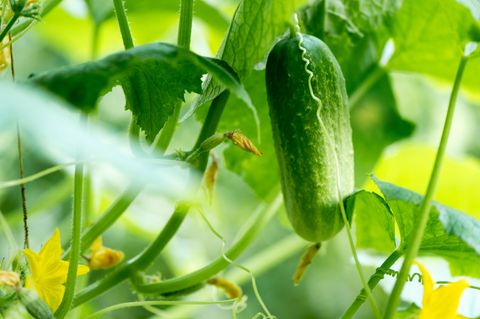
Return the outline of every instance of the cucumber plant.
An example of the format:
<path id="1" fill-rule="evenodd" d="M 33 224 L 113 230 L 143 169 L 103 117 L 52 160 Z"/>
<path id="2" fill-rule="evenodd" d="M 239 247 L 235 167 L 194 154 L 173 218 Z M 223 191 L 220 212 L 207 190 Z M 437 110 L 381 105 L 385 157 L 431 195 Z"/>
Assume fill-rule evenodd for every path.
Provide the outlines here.
<path id="1" fill-rule="evenodd" d="M 479 158 L 463 162 L 447 157 L 447 141 L 453 131 L 459 156 L 478 154 L 475 120 L 479 112 L 465 104 L 478 104 L 480 23 L 478 8 L 470 1 L 444 0 L 310 0 L 76 0 L 64 4 L 58 0 L 0 0 L 0 141 L 0 196 L 0 230 L 0 280 L 0 319 L 28 315 L 37 318 L 97 317 L 101 318 L 163 316 L 175 318 L 231 317 L 252 318 L 361 318 L 428 317 L 479 316 L 458 306 L 460 295 L 480 274 L 480 223 L 477 218 L 480 205 L 469 189 L 477 189 Z M 410 176 L 380 169 L 403 148 L 399 141 L 431 143 L 427 136 L 436 136 L 435 118 L 440 114 L 438 82 L 451 88 L 442 134 L 434 156 L 394 162 L 399 168 L 409 164 Z M 404 309 L 400 303 L 404 285 L 416 285 L 415 277 L 423 279 L 424 298 Z M 427 260 L 425 267 L 415 259 L 432 255 L 448 262 L 451 273 L 468 279 L 452 283 Z M 383 262 L 364 261 L 377 269 L 370 278 L 364 278 L 363 256 L 387 256 Z M 372 294 L 387 274 L 396 284 L 385 294 Z M 460 177 L 465 188 L 454 193 L 444 184 Z M 419 181 L 420 168 L 434 165 L 429 178 Z M 439 295 L 427 268 L 443 286 Z M 455 111 L 462 114 L 458 132 L 453 121 Z M 358 312 L 367 298 L 371 307 Z M 408 273 L 415 264 L 420 272 Z M 452 166 L 468 172 L 452 172 Z M 23 237 L 23 250 L 16 242 Z"/>
<path id="2" fill-rule="evenodd" d="M 353 151 L 348 103 L 343 74 L 332 52 L 320 39 L 312 36 L 291 32 L 287 37 L 279 41 L 273 48 L 269 55 L 266 67 L 266 83 L 275 148 L 279 165 L 283 193 L 288 216 L 296 232 L 305 239 L 314 242 L 328 240 L 340 231 L 343 225 L 340 205 L 344 199 L 352 193 L 354 184 L 353 165 Z"/>

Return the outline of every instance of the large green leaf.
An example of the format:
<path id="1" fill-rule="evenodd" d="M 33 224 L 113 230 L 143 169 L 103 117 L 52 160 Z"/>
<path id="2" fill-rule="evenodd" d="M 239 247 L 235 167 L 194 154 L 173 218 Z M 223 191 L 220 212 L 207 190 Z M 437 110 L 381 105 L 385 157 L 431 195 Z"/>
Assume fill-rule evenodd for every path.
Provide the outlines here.
<path id="1" fill-rule="evenodd" d="M 165 43 L 157 43 L 137 47 L 129 50 L 116 53 L 99 60 L 63 68 L 38 75 L 31 78 L 32 83 L 42 86 L 66 99 L 70 103 L 85 111 L 93 110 L 99 97 L 119 83 L 123 86 L 127 102 L 127 108 L 131 110 L 134 115 L 139 126 L 145 131 L 147 138 L 152 139 L 157 134 L 173 111 L 175 105 L 183 99 L 185 91 L 201 93 L 201 76 L 207 72 L 246 103 L 252 105 L 249 96 L 232 71 L 225 63 L 209 58 L 202 57 L 191 52 Z"/>
<path id="2" fill-rule="evenodd" d="M 410 71 L 426 74 L 446 81 L 452 82 L 466 43 L 472 40 L 472 29 L 478 28 L 478 23 L 472 15 L 472 11 L 456 0 L 426 0 L 422 1 L 412 0 L 404 0 L 401 8 L 395 16 L 391 24 L 391 33 L 395 49 L 387 67 L 392 70 Z M 468 65 L 463 82 L 464 86 L 474 89 L 480 85 L 478 74 L 480 70 L 480 62 L 478 58 Z M 472 1 L 462 1 L 467 4 Z"/>
<path id="3" fill-rule="evenodd" d="M 237 73 L 242 81 L 254 70 L 255 65 L 264 61 L 269 50 L 272 46 L 276 38 L 287 30 L 287 23 L 291 23 L 294 10 L 306 0 L 242 0 L 239 5 L 236 11 L 229 28 L 228 33 L 217 56 L 231 65 Z M 223 89 L 219 83 L 209 78 L 206 83 L 205 93 L 198 104 L 202 104 L 216 97 Z"/>
<path id="4" fill-rule="evenodd" d="M 269 111 L 266 96 L 266 89 L 264 83 L 265 71 L 253 71 L 244 81 L 245 87 L 252 99 L 257 109 L 259 118 L 262 124 L 260 128 L 261 139 L 262 143 L 258 146 L 263 154 L 260 158 L 249 153 L 239 151 L 237 147 L 231 146 L 224 151 L 225 161 L 227 168 L 241 176 L 250 185 L 257 195 L 263 198 L 267 197 L 273 190 L 277 190 L 279 178 L 279 174 L 277 165 L 269 116 Z M 239 129 L 248 136 L 252 137 L 256 136 L 256 125 L 253 117 L 249 114 L 245 114 L 243 108 L 238 107 L 239 102 L 238 98 L 232 97 L 229 101 L 222 116 L 219 126 L 219 131 L 227 131 L 235 129 Z"/>
<path id="5" fill-rule="evenodd" d="M 385 200 L 375 193 L 362 190 L 347 199 L 347 208 L 353 215 L 356 227 L 356 243 L 359 248 L 371 249 L 388 254 L 392 252 L 395 248 L 395 243 L 394 218 Z"/>
<path id="6" fill-rule="evenodd" d="M 340 64 L 347 83 L 347 91 L 350 93 L 356 89 L 379 61 L 384 47 L 388 39 L 388 22 L 399 7 L 400 0 L 388 0 L 372 1 L 368 0 L 348 1 L 327 1 L 327 14 L 325 14 L 325 0 L 317 0 L 301 11 L 302 26 L 305 32 L 316 36 L 324 41 L 334 53 Z"/>
<path id="7" fill-rule="evenodd" d="M 453 275 L 464 275 L 476 277 L 480 277 L 480 239 L 478 235 L 480 232 L 480 222 L 476 219 L 459 211 L 441 204 L 437 202 L 433 202 L 425 233 L 420 247 L 419 254 L 422 255 L 442 257 L 448 261 Z M 382 192 L 388 205 L 393 213 L 399 229 L 402 243 L 408 245 L 409 238 L 411 233 L 414 229 L 415 221 L 419 212 L 423 197 L 416 193 L 389 183 L 374 180 Z"/>

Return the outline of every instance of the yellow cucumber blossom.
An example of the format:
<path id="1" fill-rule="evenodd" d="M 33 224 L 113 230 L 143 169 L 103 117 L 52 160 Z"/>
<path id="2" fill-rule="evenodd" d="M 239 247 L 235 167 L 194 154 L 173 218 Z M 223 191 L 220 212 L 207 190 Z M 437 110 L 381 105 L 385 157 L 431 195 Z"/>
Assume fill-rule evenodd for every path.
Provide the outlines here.
<path id="1" fill-rule="evenodd" d="M 89 267 L 92 269 L 107 269 L 112 267 L 122 261 L 124 257 L 124 253 L 121 251 L 114 250 L 105 246 L 104 248 L 101 237 L 98 237 L 93 243 L 91 247 L 92 253 L 89 262 Z"/>
<path id="2" fill-rule="evenodd" d="M 0 270 L 0 286 L 9 286 L 17 288 L 19 288 L 21 282 L 19 274 L 15 272 L 9 271 L 4 271 Z"/>
<path id="3" fill-rule="evenodd" d="M 30 249 L 24 249 L 23 252 L 27 258 L 31 274 L 26 278 L 26 287 L 35 290 L 38 295 L 49 307 L 54 312 L 61 303 L 65 290 L 64 284 L 67 278 L 67 274 L 69 263 L 61 259 L 62 251 L 60 237 L 60 233 L 57 228 L 52 236 L 42 248 L 38 254 Z M 77 275 L 82 275 L 88 272 L 89 268 L 84 265 L 78 265 L 77 271 Z"/>
<path id="4" fill-rule="evenodd" d="M 470 284 L 464 279 L 434 289 L 435 284 L 431 276 L 425 267 L 420 262 L 415 262 L 422 274 L 424 287 L 424 291 L 421 311 L 419 315 L 419 319 L 456 319 L 465 318 L 462 316 L 457 314 L 457 310 L 462 293 Z"/>

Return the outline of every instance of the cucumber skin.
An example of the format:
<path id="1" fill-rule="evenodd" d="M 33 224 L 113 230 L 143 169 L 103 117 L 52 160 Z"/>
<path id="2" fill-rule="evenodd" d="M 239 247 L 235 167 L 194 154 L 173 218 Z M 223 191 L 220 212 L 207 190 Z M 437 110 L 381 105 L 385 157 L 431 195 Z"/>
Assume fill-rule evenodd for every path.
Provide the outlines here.
<path id="1" fill-rule="evenodd" d="M 280 170 L 281 184 L 288 217 L 296 233 L 308 241 L 318 242 L 330 239 L 342 229 L 343 221 L 338 201 L 336 157 L 338 158 L 339 184 L 342 199 L 351 194 L 354 188 L 354 164 L 349 110 L 344 78 L 339 65 L 330 49 L 318 38 L 308 35 L 303 35 L 303 46 L 307 51 L 306 56 L 311 62 L 308 67 L 314 74 L 312 81 L 313 91 L 323 104 L 320 114 L 325 130 L 321 126 L 316 115 L 319 104 L 311 97 L 308 86 L 308 76 L 299 46 L 300 35 L 290 35 L 277 43 L 269 54 L 266 67 L 266 86 L 275 147 Z M 334 145 L 328 144 L 327 135 L 333 139 Z M 336 150 L 336 154 L 331 151 L 333 146 Z"/>

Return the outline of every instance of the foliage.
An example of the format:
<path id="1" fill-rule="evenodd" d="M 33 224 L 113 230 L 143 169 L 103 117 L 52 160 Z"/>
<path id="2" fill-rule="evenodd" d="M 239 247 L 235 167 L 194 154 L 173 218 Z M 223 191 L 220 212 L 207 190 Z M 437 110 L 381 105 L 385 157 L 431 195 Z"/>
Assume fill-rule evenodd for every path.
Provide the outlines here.
<path id="1" fill-rule="evenodd" d="M 394 318 L 472 317 L 480 315 L 458 304 L 463 290 L 480 279 L 480 201 L 477 194 L 480 172 L 478 130 L 480 86 L 480 7 L 477 0 L 79 0 L 66 3 L 56 0 L 0 0 L 0 241 L 6 244 L 0 246 L 0 317 L 16 318 L 30 316 L 43 318 L 63 318 L 78 310 L 78 317 L 147 318 L 153 314 L 182 318 L 225 317 L 231 314 L 208 304 L 227 304 L 234 317 L 247 317 L 346 318 Z M 297 30 L 323 40 L 337 59 L 346 82 L 354 156 L 356 192 L 344 200 L 346 230 L 325 243 L 303 243 L 293 232 L 283 207 L 279 173 L 266 94 L 265 63 L 271 49 L 286 33 Z M 405 281 L 411 261 L 421 259 L 420 269 L 423 286 Z M 293 290 L 290 278 L 299 259 L 302 282 Z M 395 287 L 374 290 L 386 275 L 395 275 Z M 205 285 L 228 292 L 231 299 L 213 298 Z M 400 298 L 404 283 L 423 292 L 423 301 L 406 291 Z M 76 278 L 74 268 L 85 274 L 83 263 L 91 265 L 88 279 Z M 305 65 L 288 77 L 299 84 Z M 478 302 L 478 292 L 472 289 L 463 293 Z M 311 133 L 307 124 L 292 139 Z M 135 46 L 126 50 L 121 42 L 128 37 Z M 362 276 L 375 266 L 374 274 L 367 280 Z M 270 79 L 279 88 L 285 87 L 280 79 Z M 439 260 L 448 263 L 448 269 L 438 268 Z M 325 192 L 307 184 L 316 195 Z M 435 287 L 433 276 L 446 286 Z M 352 273 L 352 256 L 359 276 Z M 17 241 L 24 241 L 24 256 Z M 315 248 L 301 257 L 308 245 Z M 360 307 L 368 299 L 371 307 Z"/>

